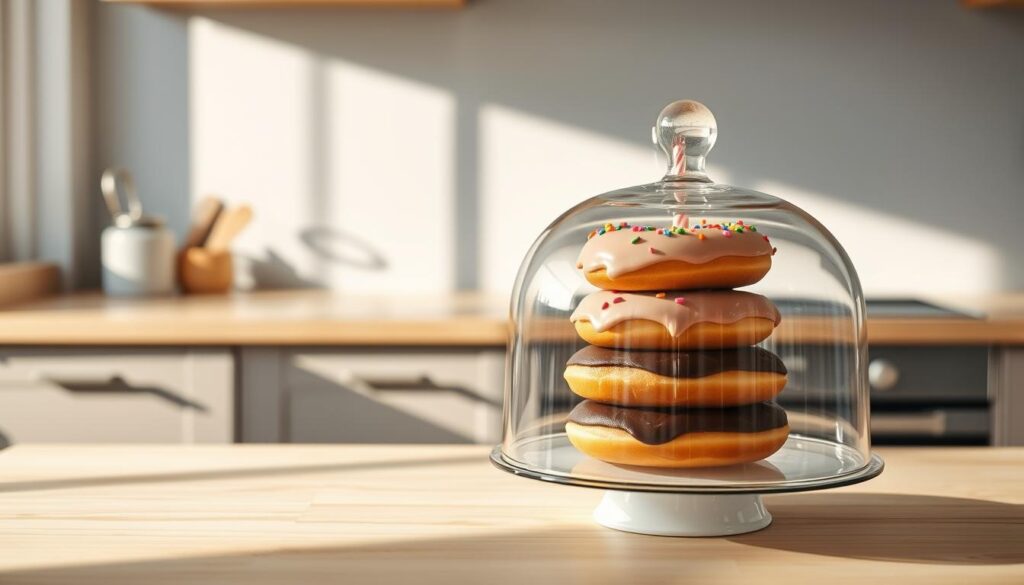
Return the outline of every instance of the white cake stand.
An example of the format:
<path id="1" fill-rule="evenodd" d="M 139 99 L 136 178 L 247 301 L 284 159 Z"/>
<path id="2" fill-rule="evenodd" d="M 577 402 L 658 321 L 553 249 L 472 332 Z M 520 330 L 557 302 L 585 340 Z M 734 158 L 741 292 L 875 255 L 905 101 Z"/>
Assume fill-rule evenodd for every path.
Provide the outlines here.
<path id="1" fill-rule="evenodd" d="M 772 517 L 766 509 L 761 496 L 756 494 L 704 495 L 636 492 L 607 490 L 592 516 L 601 525 L 618 530 L 649 535 L 697 537 L 724 536 L 753 532 L 767 527 L 772 521 Z"/>
<path id="2" fill-rule="evenodd" d="M 604 489 L 606 493 L 592 515 L 598 524 L 621 531 L 659 536 L 710 537 L 736 535 L 764 529 L 772 523 L 772 517 L 763 503 L 761 495 L 832 488 L 868 480 L 880 474 L 885 464 L 876 454 L 865 460 L 855 449 L 820 439 L 791 435 L 782 449 L 764 461 L 731 467 L 669 470 L 613 465 L 587 457 L 571 446 L 563 432 L 529 439 L 513 447 L 519 458 L 511 459 L 498 447 L 492 452 L 491 460 L 499 468 L 524 477 L 568 485 Z"/>

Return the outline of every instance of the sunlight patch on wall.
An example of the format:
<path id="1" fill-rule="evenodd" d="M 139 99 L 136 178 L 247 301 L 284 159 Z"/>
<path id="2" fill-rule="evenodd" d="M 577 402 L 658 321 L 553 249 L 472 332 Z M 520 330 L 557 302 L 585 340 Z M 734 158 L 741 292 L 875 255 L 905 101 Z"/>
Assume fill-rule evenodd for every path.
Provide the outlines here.
<path id="1" fill-rule="evenodd" d="M 190 25 L 190 91 L 192 198 L 214 193 L 231 202 L 249 202 L 254 206 L 255 219 L 234 246 L 240 256 L 253 258 L 255 275 L 275 286 L 301 282 L 301 274 L 311 274 L 316 264 L 295 235 L 308 224 L 313 215 L 312 178 L 308 168 L 313 146 L 309 139 L 312 116 L 309 89 L 314 64 L 306 52 L 291 45 L 228 27 L 204 18 L 192 18 Z M 244 272 L 243 284 L 253 275 Z"/>
<path id="2" fill-rule="evenodd" d="M 978 293 L 994 291 L 998 287 L 999 251 L 991 244 L 945 229 L 939 229 L 881 210 L 855 205 L 774 181 L 764 181 L 753 186 L 758 190 L 781 197 L 802 208 L 824 224 L 844 247 L 856 268 L 866 296 L 918 296 L 931 293 Z"/>
<path id="3" fill-rule="evenodd" d="M 453 290 L 456 232 L 454 228 L 455 100 L 449 92 L 360 66 L 335 61 L 330 64 L 327 92 L 331 109 L 327 117 L 327 133 L 332 144 L 325 159 L 329 173 L 327 192 L 332 205 L 326 218 L 337 233 L 360 242 L 386 265 L 373 269 L 339 261 L 330 266 L 331 285 L 339 290 L 369 292 L 388 290 L 439 292 Z"/>
<path id="4" fill-rule="evenodd" d="M 664 170 L 653 149 L 493 104 L 484 104 L 479 115 L 480 141 L 480 190 L 481 212 L 480 284 L 483 289 L 500 293 L 509 292 L 520 263 L 532 243 L 550 223 L 568 209 L 590 197 L 617 188 L 649 182 L 660 177 Z"/>
<path id="5" fill-rule="evenodd" d="M 320 285 L 347 292 L 377 292 L 398 289 L 409 292 L 440 292 L 452 289 L 454 280 L 453 222 L 455 101 L 450 92 L 383 72 L 318 55 L 291 45 L 196 17 L 190 25 L 193 198 L 214 192 L 229 200 L 253 203 L 256 219 L 235 248 L 248 259 L 239 275 L 241 284 L 267 287 Z"/>

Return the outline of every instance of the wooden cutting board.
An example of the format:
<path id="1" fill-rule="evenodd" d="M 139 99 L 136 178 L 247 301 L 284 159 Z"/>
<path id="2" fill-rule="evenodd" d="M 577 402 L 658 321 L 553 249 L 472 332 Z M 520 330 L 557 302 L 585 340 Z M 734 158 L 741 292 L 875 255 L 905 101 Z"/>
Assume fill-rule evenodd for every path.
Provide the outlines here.
<path id="1" fill-rule="evenodd" d="M 34 300 L 55 294 L 60 290 L 60 279 L 59 268 L 53 264 L 37 262 L 19 262 L 15 263 L 0 264 L 0 308 L 14 304 Z"/>

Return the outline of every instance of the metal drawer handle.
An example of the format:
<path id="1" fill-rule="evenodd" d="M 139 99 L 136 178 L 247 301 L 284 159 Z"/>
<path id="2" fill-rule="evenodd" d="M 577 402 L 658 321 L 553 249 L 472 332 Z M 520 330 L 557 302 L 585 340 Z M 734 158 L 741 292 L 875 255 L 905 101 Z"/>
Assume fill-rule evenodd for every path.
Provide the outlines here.
<path id="1" fill-rule="evenodd" d="M 392 390 L 409 390 L 440 391 L 448 389 L 437 384 L 427 375 L 404 377 L 379 377 L 373 376 L 369 377 L 353 375 L 352 380 L 375 390 L 383 391 Z"/>
<path id="2" fill-rule="evenodd" d="M 875 414 L 871 416 L 870 424 L 872 432 L 893 435 L 924 435 L 940 436 L 945 433 L 947 425 L 946 413 L 942 411 L 933 411 L 929 413 L 915 414 Z"/>
<path id="3" fill-rule="evenodd" d="M 444 392 L 453 393 L 478 402 L 482 402 L 497 407 L 501 407 L 501 402 L 481 395 L 474 391 L 459 385 L 451 384 L 439 384 L 425 374 L 419 376 L 405 377 L 366 377 L 353 374 L 350 378 L 351 382 L 374 392 L 401 391 Z"/>
<path id="4" fill-rule="evenodd" d="M 82 393 L 139 393 L 150 394 L 181 407 L 204 412 L 209 411 L 205 405 L 174 392 L 158 386 L 142 386 L 131 384 L 119 375 L 112 375 L 108 377 L 61 377 L 38 373 L 34 377 L 37 381 L 54 385 L 71 392 Z"/>

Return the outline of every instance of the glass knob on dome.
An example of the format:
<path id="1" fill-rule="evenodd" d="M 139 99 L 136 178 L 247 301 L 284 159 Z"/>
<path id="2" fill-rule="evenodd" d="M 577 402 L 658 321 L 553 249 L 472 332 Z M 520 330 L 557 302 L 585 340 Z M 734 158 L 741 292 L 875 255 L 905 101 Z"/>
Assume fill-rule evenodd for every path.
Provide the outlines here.
<path id="1" fill-rule="evenodd" d="M 717 137 L 717 124 L 714 116 L 708 108 L 699 102 L 691 100 L 680 100 L 670 104 L 661 111 L 652 130 L 652 138 L 668 158 L 668 168 L 664 181 L 688 181 L 711 182 L 705 171 L 706 157 L 715 144 Z"/>

